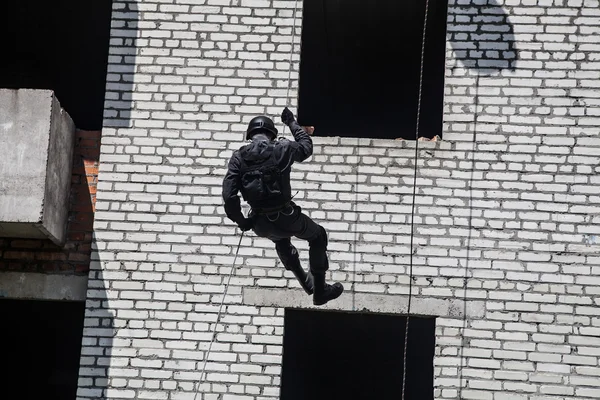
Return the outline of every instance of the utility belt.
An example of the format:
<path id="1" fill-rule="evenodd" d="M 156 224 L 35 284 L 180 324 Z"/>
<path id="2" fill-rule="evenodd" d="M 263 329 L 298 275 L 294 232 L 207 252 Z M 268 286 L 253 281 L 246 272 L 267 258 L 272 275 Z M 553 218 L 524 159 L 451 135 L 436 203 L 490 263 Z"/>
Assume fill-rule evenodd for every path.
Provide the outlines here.
<path id="1" fill-rule="evenodd" d="M 279 214 L 283 214 L 288 216 L 293 214 L 294 210 L 294 203 L 290 201 L 281 205 L 273 207 L 263 207 L 251 208 L 251 216 L 259 215 L 263 215 L 267 217 L 272 223 L 279 218 Z"/>

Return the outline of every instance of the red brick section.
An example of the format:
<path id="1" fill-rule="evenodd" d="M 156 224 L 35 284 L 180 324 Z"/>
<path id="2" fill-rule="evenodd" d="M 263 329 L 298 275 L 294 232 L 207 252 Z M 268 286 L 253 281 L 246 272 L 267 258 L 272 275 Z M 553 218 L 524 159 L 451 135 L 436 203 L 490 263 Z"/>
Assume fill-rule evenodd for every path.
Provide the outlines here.
<path id="1" fill-rule="evenodd" d="M 91 249 L 97 182 L 101 131 L 84 131 L 78 130 L 76 134 L 76 142 L 74 152 L 70 206 L 67 242 L 63 248 L 58 247 L 48 240 L 36 240 L 0 238 L 0 271 L 13 271 L 88 274 Z"/>

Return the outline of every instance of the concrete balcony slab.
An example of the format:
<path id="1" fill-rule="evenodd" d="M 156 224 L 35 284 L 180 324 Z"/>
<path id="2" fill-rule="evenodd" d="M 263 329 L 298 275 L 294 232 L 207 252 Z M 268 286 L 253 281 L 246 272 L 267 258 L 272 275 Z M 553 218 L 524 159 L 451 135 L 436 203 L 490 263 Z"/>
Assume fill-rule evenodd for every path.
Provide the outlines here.
<path id="1" fill-rule="evenodd" d="M 71 179 L 75 126 L 69 115 L 61 106 L 53 91 L 32 89 L 0 89 L 0 237 L 31 238 L 47 238 L 59 246 L 65 244 Z"/>

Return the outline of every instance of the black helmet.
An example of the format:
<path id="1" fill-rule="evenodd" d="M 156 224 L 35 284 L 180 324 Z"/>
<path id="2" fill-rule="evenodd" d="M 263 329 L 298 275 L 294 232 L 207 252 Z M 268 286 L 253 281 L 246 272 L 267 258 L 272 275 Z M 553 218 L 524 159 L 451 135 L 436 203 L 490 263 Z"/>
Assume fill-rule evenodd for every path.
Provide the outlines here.
<path id="1" fill-rule="evenodd" d="M 273 120 L 266 116 L 256 116 L 249 122 L 247 130 L 246 139 L 250 140 L 255 134 L 263 132 L 271 134 L 273 140 L 276 137 L 278 132 L 274 124 Z"/>

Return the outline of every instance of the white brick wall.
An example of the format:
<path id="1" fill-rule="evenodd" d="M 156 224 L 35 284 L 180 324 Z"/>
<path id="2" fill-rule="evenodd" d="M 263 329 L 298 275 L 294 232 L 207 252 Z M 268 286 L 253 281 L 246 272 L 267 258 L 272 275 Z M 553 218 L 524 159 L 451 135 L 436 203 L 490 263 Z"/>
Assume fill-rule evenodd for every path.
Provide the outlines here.
<path id="1" fill-rule="evenodd" d="M 467 302 L 465 307 L 438 309 L 435 367 L 435 399 L 600 399 L 600 120 L 600 4 L 598 0 L 506 0 L 503 4 L 484 6 L 481 1 L 450 0 L 443 142 L 421 142 L 415 226 L 414 288 L 415 306 L 427 310 L 432 301 Z M 253 115 L 266 113 L 276 118 L 285 102 L 294 1 L 262 0 L 115 0 L 95 229 L 97 242 L 90 276 L 78 399 L 192 399 L 239 236 L 221 210 L 220 185 L 230 153 L 242 144 L 245 125 Z M 332 277 L 346 284 L 346 298 L 331 306 L 350 311 L 359 309 L 350 297 L 378 307 L 393 307 L 406 301 L 414 142 L 315 137 L 315 154 L 307 164 L 298 164 L 293 175 L 299 205 L 329 230 Z M 243 240 L 239 265 L 228 292 L 225 312 L 208 364 L 203 399 L 277 399 L 279 390 L 285 298 L 302 298 L 297 284 L 280 265 L 270 242 L 251 236 Z M 292 93 L 296 97 L 299 44 L 295 45 Z M 298 11 L 296 43 L 302 22 Z M 307 246 L 298 244 L 305 262 Z M 493 34 L 506 31 L 503 41 Z"/>

